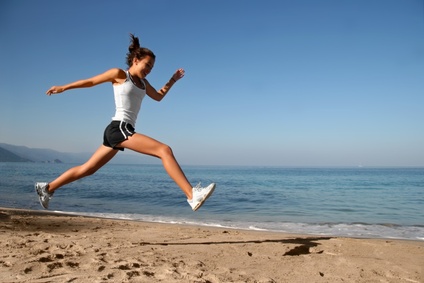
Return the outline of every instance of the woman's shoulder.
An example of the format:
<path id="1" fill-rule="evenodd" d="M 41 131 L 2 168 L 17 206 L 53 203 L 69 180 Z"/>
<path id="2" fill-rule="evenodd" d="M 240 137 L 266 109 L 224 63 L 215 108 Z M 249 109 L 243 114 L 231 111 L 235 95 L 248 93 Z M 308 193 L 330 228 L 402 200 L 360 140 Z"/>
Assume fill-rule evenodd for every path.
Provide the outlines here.
<path id="1" fill-rule="evenodd" d="M 111 68 L 103 73 L 104 76 L 108 78 L 108 80 L 115 84 L 117 83 L 118 84 L 123 83 L 126 79 L 127 81 L 127 74 L 123 69 L 117 68 Z"/>
<path id="2" fill-rule="evenodd" d="M 125 79 L 127 76 L 127 74 L 125 70 L 118 68 L 112 68 L 107 71 L 105 72 L 107 72 L 113 76 L 120 79 Z"/>

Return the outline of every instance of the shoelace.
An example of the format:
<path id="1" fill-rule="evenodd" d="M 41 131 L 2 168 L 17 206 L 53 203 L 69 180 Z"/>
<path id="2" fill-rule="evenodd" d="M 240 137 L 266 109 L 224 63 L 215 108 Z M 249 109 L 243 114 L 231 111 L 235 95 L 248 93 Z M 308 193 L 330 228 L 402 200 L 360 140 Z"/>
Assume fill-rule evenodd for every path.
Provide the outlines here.
<path id="1" fill-rule="evenodd" d="M 202 190 L 201 183 L 200 181 L 193 189 L 193 191 L 201 191 Z"/>

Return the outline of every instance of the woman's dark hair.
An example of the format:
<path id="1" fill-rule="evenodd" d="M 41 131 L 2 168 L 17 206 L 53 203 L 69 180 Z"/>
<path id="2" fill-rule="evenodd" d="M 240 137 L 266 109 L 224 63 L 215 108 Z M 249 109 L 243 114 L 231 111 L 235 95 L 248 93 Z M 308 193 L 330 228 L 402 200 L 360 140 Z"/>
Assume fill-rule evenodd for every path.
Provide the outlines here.
<path id="1" fill-rule="evenodd" d="M 139 39 L 132 34 L 130 34 L 131 39 L 131 43 L 129 47 L 129 52 L 127 53 L 126 62 L 129 68 L 130 67 L 132 66 L 133 60 L 134 58 L 141 59 L 147 56 L 151 56 L 154 60 L 156 56 L 154 54 L 150 49 L 146 48 L 140 46 Z"/>

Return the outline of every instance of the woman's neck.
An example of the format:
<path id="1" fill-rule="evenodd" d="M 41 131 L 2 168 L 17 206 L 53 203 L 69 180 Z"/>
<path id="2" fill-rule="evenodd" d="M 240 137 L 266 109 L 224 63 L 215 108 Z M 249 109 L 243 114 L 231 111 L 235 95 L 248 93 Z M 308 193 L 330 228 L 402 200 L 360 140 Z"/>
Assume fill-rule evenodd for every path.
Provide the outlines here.
<path id="1" fill-rule="evenodd" d="M 132 82 L 138 87 L 142 89 L 145 89 L 145 87 L 144 83 L 140 77 L 132 75 L 131 72 L 131 70 L 128 70 L 128 73 Z"/>

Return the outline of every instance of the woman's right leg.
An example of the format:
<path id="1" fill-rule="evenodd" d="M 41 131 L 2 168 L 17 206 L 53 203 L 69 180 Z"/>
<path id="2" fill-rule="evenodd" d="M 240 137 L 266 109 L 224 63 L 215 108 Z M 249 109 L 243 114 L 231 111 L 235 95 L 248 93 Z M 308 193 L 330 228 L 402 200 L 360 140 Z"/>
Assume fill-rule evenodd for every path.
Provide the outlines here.
<path id="1" fill-rule="evenodd" d="M 213 183 L 204 188 L 199 187 L 193 188 L 187 179 L 184 173 L 176 160 L 170 147 L 156 140 L 144 135 L 136 133 L 128 138 L 128 139 L 120 143 L 119 146 L 133 150 L 140 153 L 146 154 L 160 158 L 166 171 L 169 175 L 181 189 L 187 197 L 188 202 L 195 212 L 213 192 L 215 188 L 215 184 Z"/>
<path id="2" fill-rule="evenodd" d="M 94 173 L 114 157 L 118 151 L 112 148 L 101 145 L 86 163 L 69 169 L 53 181 L 49 183 L 48 190 L 51 193 L 57 189 L 67 184 L 82 178 L 90 175 Z"/>
<path id="3" fill-rule="evenodd" d="M 135 133 L 126 140 L 120 143 L 119 146 L 130 149 L 134 151 L 156 157 L 161 159 L 164 167 L 166 171 L 169 175 L 181 189 L 184 192 L 188 199 L 192 199 L 192 186 L 187 179 L 174 156 L 172 151 L 170 147 L 154 139 L 142 134 Z"/>

